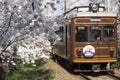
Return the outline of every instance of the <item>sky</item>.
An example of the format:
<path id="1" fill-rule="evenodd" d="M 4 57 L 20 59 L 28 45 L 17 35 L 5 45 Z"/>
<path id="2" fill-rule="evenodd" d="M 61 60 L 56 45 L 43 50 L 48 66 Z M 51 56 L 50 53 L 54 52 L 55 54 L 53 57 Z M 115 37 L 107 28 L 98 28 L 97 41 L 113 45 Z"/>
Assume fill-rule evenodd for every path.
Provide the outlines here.
<path id="1" fill-rule="evenodd" d="M 60 0 L 60 2 L 54 6 L 57 8 L 55 12 L 56 15 L 62 15 L 64 11 L 64 0 Z"/>

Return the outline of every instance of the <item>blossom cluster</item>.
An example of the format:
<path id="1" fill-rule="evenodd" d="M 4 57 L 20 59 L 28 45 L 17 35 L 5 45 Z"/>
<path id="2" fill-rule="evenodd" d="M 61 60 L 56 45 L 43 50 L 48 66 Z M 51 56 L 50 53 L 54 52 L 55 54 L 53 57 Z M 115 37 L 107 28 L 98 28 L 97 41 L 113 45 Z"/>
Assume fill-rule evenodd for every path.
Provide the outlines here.
<path id="1" fill-rule="evenodd" d="M 49 58 L 49 57 L 51 50 L 51 40 L 54 41 L 56 40 L 58 36 L 54 33 L 56 25 L 55 27 L 54 23 L 55 17 L 54 12 L 56 8 L 53 6 L 58 2 L 54 0 L 0 0 L 0 6 L 3 6 L 1 7 L 0 8 L 0 59 L 1 59 L 0 63 L 2 63 L 6 65 L 7 66 L 11 65 L 15 66 L 20 63 L 27 64 L 33 64 L 33 66 L 35 66 L 35 62 L 40 59 L 42 64 L 43 63 L 46 62 Z"/>

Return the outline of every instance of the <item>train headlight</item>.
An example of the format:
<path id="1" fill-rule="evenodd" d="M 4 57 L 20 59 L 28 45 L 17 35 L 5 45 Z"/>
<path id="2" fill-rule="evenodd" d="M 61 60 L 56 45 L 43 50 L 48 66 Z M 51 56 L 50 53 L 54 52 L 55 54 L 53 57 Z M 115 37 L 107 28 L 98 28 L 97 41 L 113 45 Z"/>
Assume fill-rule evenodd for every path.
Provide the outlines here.
<path id="1" fill-rule="evenodd" d="M 110 57 L 113 57 L 114 51 L 115 50 L 111 48 L 110 51 Z"/>
<path id="2" fill-rule="evenodd" d="M 76 52 L 77 57 L 81 57 L 82 53 L 81 49 L 78 49 Z"/>
<path id="3" fill-rule="evenodd" d="M 99 4 L 97 3 L 91 3 L 89 4 L 90 8 L 90 11 L 97 12 L 99 9 Z"/>

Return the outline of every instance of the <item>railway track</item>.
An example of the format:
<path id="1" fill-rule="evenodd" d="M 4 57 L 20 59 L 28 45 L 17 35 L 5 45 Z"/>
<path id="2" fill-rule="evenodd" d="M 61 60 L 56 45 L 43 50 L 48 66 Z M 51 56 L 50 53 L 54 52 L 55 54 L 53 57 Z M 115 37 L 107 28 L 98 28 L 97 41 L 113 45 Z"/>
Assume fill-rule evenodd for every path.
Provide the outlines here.
<path id="1" fill-rule="evenodd" d="M 112 78 L 115 80 L 120 80 L 120 77 L 112 73 L 108 72 L 107 74 Z"/>
<path id="2" fill-rule="evenodd" d="M 69 73 L 74 75 L 72 76 L 79 76 L 79 79 L 77 80 L 120 80 L 120 77 L 115 75 L 116 74 L 113 74 L 109 72 L 108 74 L 108 72 L 104 72 L 103 74 L 103 72 L 97 73 L 91 73 L 93 72 L 86 73 L 82 73 L 76 72 L 78 73 L 72 73 L 70 66 L 71 65 L 67 63 L 70 63 L 68 61 L 63 59 L 64 60 L 61 59 L 59 60 L 57 60 L 57 62 L 59 65 L 60 67 L 61 65 L 61 69 L 62 68 L 68 72 Z M 66 64 L 67 64 L 67 65 L 66 66 Z M 69 78 L 69 80 L 70 80 L 70 79 Z M 74 80 L 74 79 L 73 78 L 73 80 Z"/>
<path id="3" fill-rule="evenodd" d="M 92 73 L 87 74 L 85 73 L 80 73 L 80 80 L 120 80 L 120 77 L 115 75 L 115 74 L 108 72 L 106 73 L 100 73 L 96 74 Z"/>
<path id="4" fill-rule="evenodd" d="M 80 78 L 83 80 L 91 80 L 91 78 L 90 78 L 83 73 L 80 73 Z"/>

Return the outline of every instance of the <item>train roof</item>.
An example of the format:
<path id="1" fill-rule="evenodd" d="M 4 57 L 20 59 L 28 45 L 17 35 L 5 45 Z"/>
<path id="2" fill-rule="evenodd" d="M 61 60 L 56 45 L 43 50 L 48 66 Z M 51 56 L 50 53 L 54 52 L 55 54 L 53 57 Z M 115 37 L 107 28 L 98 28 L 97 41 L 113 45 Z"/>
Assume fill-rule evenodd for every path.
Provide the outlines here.
<path id="1" fill-rule="evenodd" d="M 78 7 L 75 7 L 72 9 L 64 13 L 64 17 L 68 19 L 70 19 L 76 17 L 117 17 L 117 14 L 115 13 L 105 11 L 105 8 L 102 6 L 100 6 L 98 10 L 96 12 L 90 11 L 90 10 L 89 6 L 80 7 L 82 6 Z"/>
<path id="2" fill-rule="evenodd" d="M 95 13 L 91 12 L 80 12 L 75 14 L 77 15 L 75 16 L 80 17 L 117 17 L 117 14 L 108 12 L 99 12 Z"/>
<path id="3" fill-rule="evenodd" d="M 102 12 L 92 13 L 94 12 L 80 12 L 78 13 L 68 14 L 64 16 L 65 18 L 70 19 L 74 18 L 75 17 L 117 17 L 117 14 L 116 13 Z"/>

